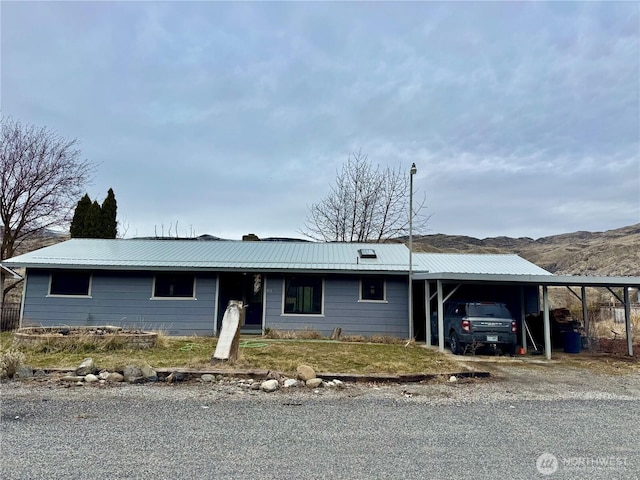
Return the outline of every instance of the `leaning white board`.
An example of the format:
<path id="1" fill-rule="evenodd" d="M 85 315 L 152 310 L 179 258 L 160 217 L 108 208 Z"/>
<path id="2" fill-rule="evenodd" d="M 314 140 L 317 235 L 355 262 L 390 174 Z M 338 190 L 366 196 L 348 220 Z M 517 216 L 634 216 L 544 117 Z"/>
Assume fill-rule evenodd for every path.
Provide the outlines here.
<path id="1" fill-rule="evenodd" d="M 213 361 L 222 361 L 235 360 L 237 355 L 239 336 L 239 331 L 241 323 L 241 317 L 243 309 L 241 301 L 231 300 L 224 314 L 221 331 L 212 360 Z"/>

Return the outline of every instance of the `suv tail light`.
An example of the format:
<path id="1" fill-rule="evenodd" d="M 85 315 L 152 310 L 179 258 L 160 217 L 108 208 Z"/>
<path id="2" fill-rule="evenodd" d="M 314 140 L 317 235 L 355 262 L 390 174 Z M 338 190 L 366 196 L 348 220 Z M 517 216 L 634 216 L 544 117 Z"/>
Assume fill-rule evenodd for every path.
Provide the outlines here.
<path id="1" fill-rule="evenodd" d="M 516 333 L 517 331 L 517 325 L 516 321 L 512 321 L 511 324 L 511 332 Z"/>
<path id="2" fill-rule="evenodd" d="M 463 331 L 470 332 L 470 321 L 465 319 L 463 319 L 461 323 L 461 328 Z"/>

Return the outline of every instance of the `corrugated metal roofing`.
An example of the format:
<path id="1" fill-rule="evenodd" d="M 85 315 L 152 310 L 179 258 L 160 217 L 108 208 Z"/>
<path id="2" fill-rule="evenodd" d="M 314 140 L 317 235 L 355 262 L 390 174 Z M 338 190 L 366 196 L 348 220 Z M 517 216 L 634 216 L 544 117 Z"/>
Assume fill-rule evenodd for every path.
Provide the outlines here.
<path id="1" fill-rule="evenodd" d="M 462 254 L 440 253 L 414 253 L 413 258 L 415 272 L 477 274 L 522 275 L 552 275 L 551 273 L 515 254 Z"/>
<path id="2" fill-rule="evenodd" d="M 301 271 L 362 271 L 408 273 L 408 249 L 402 244 L 315 243 L 311 242 L 252 242 L 230 241 L 162 240 L 123 240 L 73 239 L 3 261 L 3 265 L 9 267 L 46 267 L 73 268 L 92 266 L 107 269 L 193 269 L 216 270 Z M 524 275 L 552 275 L 547 271 L 516 255 L 504 254 L 476 254 L 413 253 L 413 272 Z M 357 250 L 365 248 L 375 250 L 377 258 L 361 258 Z"/>
<path id="3" fill-rule="evenodd" d="M 402 244 L 367 244 L 292 242 L 264 242 L 165 240 L 118 240 L 74 239 L 3 261 L 2 267 L 77 268 L 93 267 L 116 270 L 194 270 L 229 271 L 233 270 L 267 272 L 285 271 L 344 272 L 384 272 L 398 274 L 408 273 L 408 249 Z M 516 255 L 510 254 L 479 254 L 413 253 L 413 275 L 416 280 L 484 281 L 539 284 L 544 285 L 640 286 L 640 277 L 570 276 L 557 276 Z M 359 258 L 358 251 L 362 247 L 376 250 L 377 258 Z"/>
<path id="4" fill-rule="evenodd" d="M 402 244 L 366 244 L 344 243 L 208 241 L 182 240 L 123 240 L 74 239 L 6 260 L 2 263 L 9 267 L 47 267 L 74 268 L 91 266 L 106 269 L 187 269 L 222 270 L 295 271 L 372 271 L 401 273 L 408 271 L 408 249 Z M 358 252 L 359 248 L 370 248 L 376 250 L 377 258 L 359 258 Z"/>

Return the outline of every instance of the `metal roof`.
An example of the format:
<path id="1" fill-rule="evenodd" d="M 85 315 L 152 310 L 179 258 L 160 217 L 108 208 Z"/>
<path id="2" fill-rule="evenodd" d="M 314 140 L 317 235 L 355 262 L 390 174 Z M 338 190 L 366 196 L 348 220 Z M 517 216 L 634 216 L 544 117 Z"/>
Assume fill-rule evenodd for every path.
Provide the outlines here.
<path id="1" fill-rule="evenodd" d="M 402 244 L 313 243 L 309 242 L 252 242 L 230 241 L 160 240 L 135 240 L 73 239 L 6 260 L 2 264 L 8 267 L 47 268 L 81 268 L 92 267 L 101 269 L 156 270 L 211 270 L 215 271 L 234 270 L 279 271 L 335 271 L 408 273 L 408 248 Z M 375 250 L 377 258 L 359 258 L 358 251 L 361 247 Z"/>
<path id="2" fill-rule="evenodd" d="M 415 253 L 413 257 L 416 267 L 413 276 L 414 280 L 441 280 L 447 282 L 465 283 L 486 282 L 509 284 L 529 284 L 553 286 L 590 286 L 594 287 L 633 286 L 640 287 L 640 277 L 628 277 L 555 275 L 514 254 L 461 254 L 439 253 Z"/>
<path id="3" fill-rule="evenodd" d="M 404 244 L 281 242 L 203 241 L 187 240 L 123 240 L 73 239 L 2 261 L 3 268 L 93 268 L 111 270 L 184 270 L 286 272 L 342 272 L 408 274 L 408 250 Z M 479 254 L 413 253 L 413 279 L 418 280 L 441 280 L 451 282 L 488 282 L 518 284 L 608 286 L 640 286 L 640 277 L 574 276 L 557 276 L 514 254 Z M 376 258 L 360 258 L 358 249 L 375 249 Z"/>
<path id="4" fill-rule="evenodd" d="M 551 273 L 515 254 L 462 254 L 440 253 L 416 253 L 413 255 L 414 269 L 418 272 L 431 273 L 438 272 L 462 274 L 491 274 L 514 275 L 552 275 Z"/>

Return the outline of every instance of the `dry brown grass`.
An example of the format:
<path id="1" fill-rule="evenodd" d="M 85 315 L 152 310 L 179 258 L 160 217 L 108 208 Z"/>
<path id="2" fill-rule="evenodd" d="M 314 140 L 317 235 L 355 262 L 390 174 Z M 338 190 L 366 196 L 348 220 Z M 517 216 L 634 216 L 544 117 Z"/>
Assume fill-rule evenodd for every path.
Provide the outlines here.
<path id="1" fill-rule="evenodd" d="M 259 369 L 293 373 L 300 364 L 308 364 L 318 371 L 341 373 L 386 373 L 393 374 L 444 373 L 460 371 L 461 367 L 456 361 L 434 351 L 412 344 L 406 346 L 400 345 L 365 343 L 353 343 L 325 340 L 295 340 L 254 338 L 242 339 L 239 357 L 235 364 L 225 367 L 231 369 Z M 202 369 L 211 368 L 210 359 L 215 349 L 217 339 L 212 337 L 164 337 L 157 347 L 142 350 L 120 349 L 81 350 L 74 348 L 52 350 L 48 349 L 19 347 L 26 354 L 26 363 L 36 368 L 74 368 L 87 356 L 92 356 L 100 368 L 121 370 L 128 364 L 134 364 L 143 361 L 156 368 L 191 368 Z M 12 345 L 12 335 L 5 333 L 0 336 L 3 348 Z"/>
<path id="2" fill-rule="evenodd" d="M 314 329 L 308 328 L 301 330 L 281 330 L 267 328 L 263 337 L 267 339 L 307 340 L 326 340 L 329 338 L 322 335 Z M 409 341 L 388 335 L 382 335 L 378 334 L 369 336 L 357 335 L 341 335 L 337 340 L 349 343 L 367 343 L 397 345 L 403 345 L 414 342 L 413 340 Z"/>
<path id="3" fill-rule="evenodd" d="M 406 374 L 429 373 L 434 374 L 451 373 L 464 370 L 464 365 L 470 357 L 444 355 L 411 342 L 387 342 L 387 338 L 358 337 L 355 342 L 309 339 L 270 339 L 259 337 L 242 337 L 239 358 L 235 363 L 221 368 L 272 370 L 293 374 L 299 364 L 308 364 L 318 371 L 338 373 L 369 373 Z M 35 368 L 76 368 L 87 355 L 93 357 L 100 369 L 121 370 L 127 365 L 145 362 L 156 368 L 183 368 L 210 369 L 210 359 L 215 349 L 217 339 L 212 337 L 175 337 L 162 335 L 156 347 L 142 350 L 119 348 L 114 344 L 104 345 L 99 348 L 53 348 L 38 346 L 32 348 L 18 347 L 26 356 L 25 363 Z M 626 356 L 626 340 L 600 339 L 599 350 L 582 351 L 579 355 L 553 351 L 553 363 L 547 363 L 540 357 L 534 359 L 537 365 L 544 365 L 550 368 L 568 368 L 598 374 L 622 374 L 640 372 L 640 341 L 634 345 L 634 358 Z M 0 337 L 0 349 L 7 350 L 13 346 L 13 337 L 11 333 L 2 333 Z M 499 357 L 500 361 L 509 362 L 508 358 Z M 376 339 L 381 343 L 371 343 Z"/>
<path id="4" fill-rule="evenodd" d="M 319 340 L 325 338 L 316 330 L 309 327 L 302 330 L 281 330 L 269 328 L 265 330 L 264 338 L 271 339 L 287 339 L 291 340 L 295 339 L 304 340 L 312 340 L 314 339 Z"/>
<path id="5" fill-rule="evenodd" d="M 365 343 L 349 343 L 337 341 L 299 341 L 276 340 L 263 342 L 268 346 L 242 350 L 236 368 L 256 368 L 269 369 L 291 373 L 301 364 L 308 364 L 318 371 L 341 373 L 388 373 L 392 374 L 411 373 L 439 373 L 457 371 L 461 368 L 457 362 L 433 351 L 414 345 L 407 346 Z"/>
<path id="6" fill-rule="evenodd" d="M 626 338 L 625 323 L 616 323 L 611 319 L 600 319 L 598 314 L 590 323 L 590 329 L 589 336 L 593 338 L 605 338 L 609 339 L 622 338 Z M 633 342 L 640 342 L 640 314 L 633 312 L 631 315 L 631 333 Z"/>
<path id="7" fill-rule="evenodd" d="M 626 352 L 626 341 L 623 348 L 616 348 L 615 352 L 597 351 L 584 351 L 579 354 L 569 354 L 562 352 L 553 352 L 553 359 L 559 363 L 559 366 L 570 367 L 577 370 L 587 371 L 593 374 L 616 375 L 635 373 L 640 373 L 640 367 L 639 356 L 636 352 L 640 352 L 640 344 L 634 345 L 634 357 L 628 356 Z"/>
<path id="8" fill-rule="evenodd" d="M 408 343 L 412 344 L 416 342 L 412 340 L 411 341 L 405 340 L 399 338 L 386 335 L 373 335 L 368 337 L 359 335 L 347 335 L 345 336 L 341 336 L 340 340 L 345 342 L 360 343 L 389 344 L 387 345 L 404 345 Z"/>

